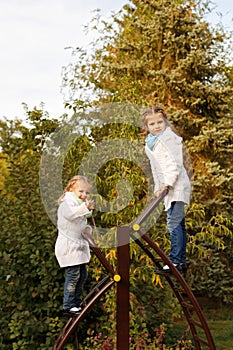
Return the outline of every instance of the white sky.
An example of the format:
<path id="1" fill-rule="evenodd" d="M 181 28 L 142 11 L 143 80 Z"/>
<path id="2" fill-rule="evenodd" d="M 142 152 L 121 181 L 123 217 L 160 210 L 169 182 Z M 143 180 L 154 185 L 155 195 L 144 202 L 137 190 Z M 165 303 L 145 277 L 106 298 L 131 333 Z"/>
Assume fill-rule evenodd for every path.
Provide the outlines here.
<path id="1" fill-rule="evenodd" d="M 104 17 L 109 17 L 113 11 L 118 11 L 128 0 L 20 0 L 0 0 L 0 118 L 5 117 L 12 119 L 16 117 L 24 118 L 25 113 L 21 102 L 26 102 L 30 110 L 35 106 L 39 107 L 42 101 L 45 105 L 45 109 L 51 117 L 58 117 L 64 113 L 63 100 L 60 90 L 61 82 L 61 68 L 71 62 L 71 51 L 64 48 L 70 46 L 75 47 L 80 46 L 85 47 L 90 40 L 86 37 L 83 31 L 83 26 L 88 23 L 93 16 L 93 10 L 99 8 Z M 233 30 L 233 9 L 232 0 L 212 0 L 216 7 L 212 16 L 208 19 L 210 23 L 216 23 L 218 17 L 217 13 L 223 13 L 222 21 L 225 28 Z"/>

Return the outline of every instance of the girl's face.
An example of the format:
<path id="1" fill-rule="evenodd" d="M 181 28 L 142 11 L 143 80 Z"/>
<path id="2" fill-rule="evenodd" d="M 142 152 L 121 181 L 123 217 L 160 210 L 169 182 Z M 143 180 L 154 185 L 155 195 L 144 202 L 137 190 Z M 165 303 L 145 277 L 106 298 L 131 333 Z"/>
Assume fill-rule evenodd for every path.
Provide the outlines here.
<path id="1" fill-rule="evenodd" d="M 84 181 L 79 181 L 75 183 L 71 190 L 73 192 L 77 195 L 76 196 L 84 202 L 85 202 L 88 197 L 90 196 L 90 192 L 91 186 L 90 184 Z"/>
<path id="2" fill-rule="evenodd" d="M 157 135 L 163 131 L 166 127 L 166 123 L 164 118 L 162 114 L 161 113 L 158 113 L 148 116 L 147 121 L 147 127 L 149 132 L 154 135 Z"/>

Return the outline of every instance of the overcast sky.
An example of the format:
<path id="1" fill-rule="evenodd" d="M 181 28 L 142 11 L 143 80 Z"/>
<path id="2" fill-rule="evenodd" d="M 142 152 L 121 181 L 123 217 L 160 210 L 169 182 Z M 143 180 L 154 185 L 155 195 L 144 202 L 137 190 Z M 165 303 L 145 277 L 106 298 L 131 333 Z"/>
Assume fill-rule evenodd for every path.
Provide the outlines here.
<path id="1" fill-rule="evenodd" d="M 45 109 L 51 117 L 58 117 L 64 113 L 63 100 L 60 90 L 62 66 L 66 66 L 71 60 L 71 52 L 64 48 L 70 46 L 76 47 L 80 46 L 84 47 L 89 40 L 83 32 L 83 26 L 88 23 L 93 16 L 93 10 L 99 8 L 104 17 L 109 17 L 113 11 L 118 11 L 128 0 L 11 0 L 0 0 L 0 118 L 5 117 L 12 119 L 16 117 L 24 118 L 23 101 L 32 109 L 35 105 L 39 107 L 41 101 L 45 104 Z M 233 9 L 232 0 L 212 0 L 217 7 L 208 21 L 215 24 L 218 19 L 217 13 L 222 13 L 224 27 L 233 30 Z"/>

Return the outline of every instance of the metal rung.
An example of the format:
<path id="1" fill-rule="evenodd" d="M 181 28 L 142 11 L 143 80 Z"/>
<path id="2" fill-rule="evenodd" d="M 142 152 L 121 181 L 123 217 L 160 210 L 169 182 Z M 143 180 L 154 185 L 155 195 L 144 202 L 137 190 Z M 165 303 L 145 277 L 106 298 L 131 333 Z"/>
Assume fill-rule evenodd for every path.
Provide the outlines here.
<path id="1" fill-rule="evenodd" d="M 99 292 L 103 287 L 110 277 L 108 274 L 106 277 L 105 277 L 100 281 L 97 284 L 91 291 L 87 294 L 82 303 L 83 305 L 87 305 L 88 301 L 91 297 Z"/>
<path id="2" fill-rule="evenodd" d="M 183 288 L 178 287 L 174 286 L 174 290 L 178 292 L 183 294 L 187 294 Z"/>
<path id="3" fill-rule="evenodd" d="M 139 246 L 142 248 L 140 249 L 144 249 L 143 250 L 148 252 L 149 250 L 149 253 L 153 254 L 151 247 L 152 248 L 149 244 L 143 244 Z M 159 256 L 159 258 L 155 258 L 154 257 L 153 262 L 163 263 L 163 261 Z"/>
<path id="4" fill-rule="evenodd" d="M 194 306 L 193 305 L 188 303 L 182 302 L 182 306 L 189 309 L 194 310 Z"/>
<path id="5" fill-rule="evenodd" d="M 209 345 L 208 341 L 196 335 L 195 338 L 197 340 L 200 342 L 201 342 L 209 347 Z"/>
<path id="6" fill-rule="evenodd" d="M 193 324 L 201 328 L 203 327 L 201 323 L 191 318 L 189 318 L 189 321 Z"/>
<path id="7" fill-rule="evenodd" d="M 157 258 L 153 259 L 153 262 L 162 263 L 163 262 L 160 258 Z"/>

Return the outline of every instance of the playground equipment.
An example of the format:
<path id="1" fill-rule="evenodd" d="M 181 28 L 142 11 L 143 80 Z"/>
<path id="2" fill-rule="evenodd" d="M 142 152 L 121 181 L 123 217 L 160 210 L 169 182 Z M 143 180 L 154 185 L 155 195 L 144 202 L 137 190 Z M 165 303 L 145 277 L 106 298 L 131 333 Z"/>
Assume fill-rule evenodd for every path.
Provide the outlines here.
<path id="1" fill-rule="evenodd" d="M 182 308 L 190 328 L 193 337 L 194 345 L 197 350 L 207 349 L 216 350 L 216 348 L 211 333 L 198 303 L 190 288 L 180 273 L 173 265 L 158 245 L 147 235 L 142 233 L 140 230 L 141 225 L 155 209 L 167 193 L 165 189 L 158 198 L 151 202 L 143 212 L 134 222 L 131 226 L 118 227 L 117 232 L 117 273 L 109 263 L 93 239 L 91 235 L 86 235 L 86 238 L 89 242 L 91 249 L 98 258 L 109 274 L 101 280 L 85 298 L 82 303 L 82 311 L 74 318 L 69 318 L 54 344 L 53 350 L 61 350 L 68 340 L 69 336 L 74 333 L 78 325 L 101 297 L 117 282 L 117 350 L 129 350 L 129 282 L 129 268 L 130 264 L 129 251 L 130 238 L 132 238 L 147 255 L 158 268 L 162 268 L 162 264 L 167 264 L 173 273 L 164 276 L 178 300 Z M 201 331 L 205 334 L 205 339 L 197 334 Z M 76 334 L 75 341 L 78 349 L 78 339 Z"/>

